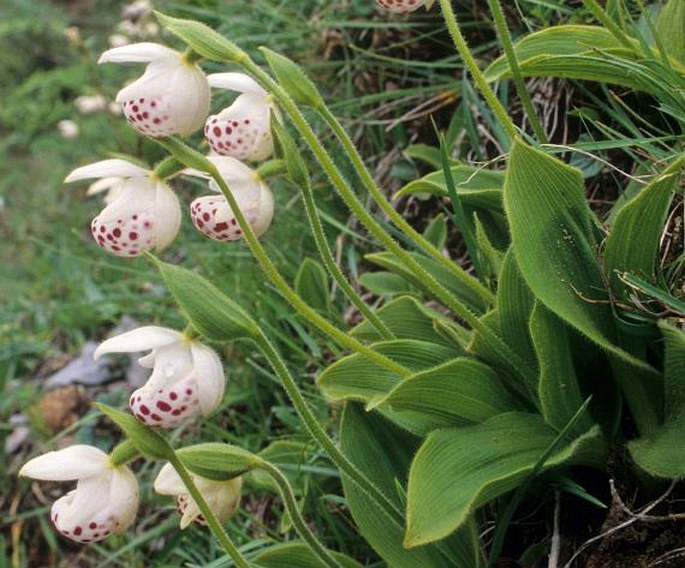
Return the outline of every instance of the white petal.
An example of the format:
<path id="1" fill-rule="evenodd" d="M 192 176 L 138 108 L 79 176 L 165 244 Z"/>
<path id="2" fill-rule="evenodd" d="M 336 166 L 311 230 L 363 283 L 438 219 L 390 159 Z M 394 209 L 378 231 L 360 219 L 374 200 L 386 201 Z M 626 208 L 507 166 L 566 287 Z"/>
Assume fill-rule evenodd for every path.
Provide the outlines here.
<path id="1" fill-rule="evenodd" d="M 104 474 L 94 476 L 79 480 L 71 502 L 65 511 L 62 520 L 63 526 L 79 526 L 85 523 L 86 524 L 103 510 L 109 507 L 110 484 L 111 478 L 111 470 L 108 469 Z"/>
<path id="2" fill-rule="evenodd" d="M 149 171 L 126 160 L 118 159 L 108 159 L 75 169 L 65 178 L 64 182 L 71 182 L 84 179 L 97 178 L 119 177 L 130 178 L 149 176 Z"/>
<path id="3" fill-rule="evenodd" d="M 121 466 L 114 469 L 111 480 L 109 492 L 109 504 L 112 514 L 117 518 L 117 527 L 115 533 L 120 534 L 129 528 L 135 519 L 139 503 L 139 496 L 138 483 L 132 472 L 126 466 Z"/>
<path id="4" fill-rule="evenodd" d="M 273 195 L 269 187 L 264 184 L 261 184 L 261 198 L 257 218 L 251 225 L 256 237 L 260 237 L 267 231 L 271 224 L 273 219 L 275 207 Z"/>
<path id="5" fill-rule="evenodd" d="M 150 349 L 155 349 L 181 340 L 183 336 L 180 332 L 166 328 L 155 326 L 145 326 L 119 335 L 106 340 L 98 346 L 93 355 L 95 360 L 107 353 L 128 353 L 146 351 Z"/>
<path id="6" fill-rule="evenodd" d="M 170 80 L 170 109 L 175 128 L 180 136 L 187 136 L 202 127 L 209 113 L 210 107 L 210 88 L 204 72 L 196 65 L 181 64 L 177 67 Z"/>
<path id="7" fill-rule="evenodd" d="M 201 513 L 200 509 L 193 498 L 189 494 L 187 503 L 182 515 L 180 522 L 180 529 L 183 530 L 193 522 Z"/>
<path id="8" fill-rule="evenodd" d="M 93 195 L 105 191 L 107 191 L 122 184 L 124 178 L 120 177 L 105 177 L 91 184 L 88 188 L 86 192 L 87 195 Z"/>
<path id="9" fill-rule="evenodd" d="M 251 93 L 266 96 L 267 92 L 251 77 L 242 73 L 230 72 L 228 73 L 217 73 L 208 75 L 207 78 L 209 83 L 212 87 L 235 91 L 243 93 Z"/>
<path id="10" fill-rule="evenodd" d="M 99 58 L 98 63 L 115 62 L 148 62 L 163 58 L 176 57 L 180 54 L 178 52 L 163 45 L 150 42 L 142 42 L 118 47 L 105 51 Z"/>
<path id="11" fill-rule="evenodd" d="M 161 469 L 154 482 L 153 487 L 156 492 L 161 495 L 172 495 L 174 496 L 188 493 L 188 491 L 180 477 L 176 471 L 170 463 L 166 463 Z"/>
<path id="12" fill-rule="evenodd" d="M 36 479 L 60 481 L 80 479 L 97 475 L 107 470 L 109 462 L 107 454 L 95 447 L 86 445 L 74 445 L 58 451 L 48 452 L 29 461 L 19 470 L 19 475 Z"/>
<path id="13" fill-rule="evenodd" d="M 193 373 L 196 378 L 198 389 L 200 408 L 203 415 L 207 416 L 219 406 L 223 399 L 226 380 L 223 367 L 220 359 L 216 352 L 210 348 L 197 342 L 193 342 L 190 347 L 193 360 Z"/>
<path id="14" fill-rule="evenodd" d="M 156 187 L 156 195 L 154 215 L 155 221 L 155 244 L 157 249 L 160 250 L 166 247 L 173 241 L 179 230 L 181 223 L 181 210 L 179 201 L 175 193 L 165 183 L 158 183 Z"/>
<path id="15" fill-rule="evenodd" d="M 213 156 L 208 158 L 217 168 L 224 179 L 229 183 L 242 182 L 255 182 L 257 178 L 257 173 L 245 164 L 234 158 L 226 156 Z"/>

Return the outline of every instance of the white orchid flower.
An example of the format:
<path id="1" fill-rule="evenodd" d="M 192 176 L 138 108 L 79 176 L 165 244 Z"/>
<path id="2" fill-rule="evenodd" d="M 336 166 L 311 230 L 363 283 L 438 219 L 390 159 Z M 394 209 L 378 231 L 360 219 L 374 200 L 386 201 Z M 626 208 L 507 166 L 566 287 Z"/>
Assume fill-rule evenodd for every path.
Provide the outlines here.
<path id="1" fill-rule="evenodd" d="M 230 156 L 240 160 L 259 161 L 268 158 L 274 152 L 274 144 L 270 124 L 270 116 L 273 111 L 278 119 L 279 114 L 271 96 L 252 78 L 242 73 L 218 73 L 207 76 L 210 86 L 235 91 L 241 93 L 230 106 L 221 111 L 218 115 L 213 115 L 208 118 L 204 128 L 205 138 L 214 152 L 220 155 Z"/>
<path id="2" fill-rule="evenodd" d="M 165 182 L 156 178 L 152 172 L 125 160 L 111 159 L 94 163 L 74 170 L 65 178 L 66 182 L 95 178 L 110 180 L 94 190 L 94 185 L 89 188 L 89 192 L 111 188 L 106 200 L 107 205 L 91 222 L 91 232 L 98 245 L 114 255 L 125 257 L 135 257 L 147 250 L 164 248 L 172 242 L 179 230 L 181 221 L 181 211 L 178 198 Z"/>
<path id="3" fill-rule="evenodd" d="M 187 136 L 202 126 L 209 112 L 210 91 L 206 76 L 197 64 L 189 61 L 185 55 L 162 45 L 149 42 L 143 42 L 113 48 L 104 52 L 97 63 L 116 62 L 147 62 L 148 66 L 142 76 L 117 94 L 116 101 L 122 104 L 124 114 L 131 125 L 142 134 L 154 137 L 177 135 Z"/>
<path id="4" fill-rule="evenodd" d="M 242 484 L 242 478 L 239 477 L 224 481 L 210 480 L 191 473 L 191 477 L 213 513 L 221 523 L 225 522 L 233 515 L 240 501 Z M 154 489 L 158 494 L 176 496 L 177 502 L 177 509 L 181 517 L 180 528 L 184 529 L 193 521 L 206 527 L 206 522 L 194 499 L 190 496 L 183 482 L 171 464 L 167 463 L 163 466 L 154 482 Z"/>
<path id="5" fill-rule="evenodd" d="M 130 353 L 151 350 L 149 354 L 137 360 L 143 367 L 154 369 L 147 383 L 133 393 L 130 398 L 130 408 L 134 415 L 146 425 L 172 429 L 188 418 L 200 414 L 207 416 L 217 408 L 223 399 L 225 384 L 224 370 L 218 355 L 210 348 L 171 329 L 155 326 L 144 326 L 106 340 L 94 351 L 94 360 L 108 353 Z"/>
<path id="6" fill-rule="evenodd" d="M 84 445 L 74 445 L 58 451 L 52 451 L 28 461 L 19 471 L 19 475 L 40 480 L 63 481 L 77 480 L 76 488 L 57 500 L 53 505 L 51 511 L 51 519 L 59 532 L 70 539 L 80 543 L 87 543 L 102 540 L 112 534 L 121 534 L 132 524 L 135 518 L 139 501 L 138 483 L 132 472 L 124 465 L 115 466 L 108 455 L 95 447 Z"/>
<path id="7" fill-rule="evenodd" d="M 408 13 L 416 10 L 423 6 L 427 9 L 430 9 L 435 0 L 377 0 L 377 4 L 386 10 L 395 13 Z"/>
<path id="8" fill-rule="evenodd" d="M 255 171 L 232 157 L 211 156 L 207 159 L 213 162 L 228 185 L 248 223 L 257 237 L 265 233 L 271 225 L 274 213 L 274 200 L 272 192 Z M 220 241 L 233 241 L 243 237 L 243 233 L 231 208 L 224 196 L 219 193 L 196 198 L 190 205 L 191 219 L 198 230 L 209 239 Z M 186 174 L 207 178 L 207 174 L 187 168 Z M 221 192 L 215 181 L 210 179 L 209 186 L 214 192 Z"/>

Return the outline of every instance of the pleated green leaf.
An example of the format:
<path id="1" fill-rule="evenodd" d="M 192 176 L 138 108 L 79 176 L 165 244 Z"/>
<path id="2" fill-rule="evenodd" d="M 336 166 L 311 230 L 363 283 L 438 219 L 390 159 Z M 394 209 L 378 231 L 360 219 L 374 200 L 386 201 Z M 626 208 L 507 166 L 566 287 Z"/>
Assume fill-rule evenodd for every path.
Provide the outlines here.
<path id="1" fill-rule="evenodd" d="M 606 28 L 594 26 L 567 25 L 551 27 L 528 35 L 514 45 L 521 72 L 525 76 L 547 76 L 589 80 L 620 85 L 670 98 L 669 87 L 665 84 L 663 70 L 656 62 L 643 61 L 636 51 L 624 47 Z M 506 56 L 502 56 L 493 62 L 485 71 L 487 81 L 497 81 L 512 76 Z M 682 73 L 685 68 L 674 59 L 669 62 Z"/>
<path id="2" fill-rule="evenodd" d="M 650 280 L 653 275 L 659 250 L 659 242 L 670 204 L 678 183 L 678 175 L 674 172 L 659 177 L 641 190 L 639 194 L 620 210 L 615 220 L 604 250 L 604 267 L 615 295 L 626 296 L 629 289 L 619 278 L 619 273 L 627 271 Z"/>
<path id="3" fill-rule="evenodd" d="M 451 167 L 452 175 L 459 198 L 465 206 L 469 206 L 501 210 L 501 192 L 504 180 L 503 172 L 489 170 L 462 165 Z M 395 194 L 394 199 L 416 194 L 429 194 L 444 197 L 449 196 L 444 174 L 440 169 L 406 185 Z"/>
<path id="4" fill-rule="evenodd" d="M 371 503 L 367 495 L 362 491 L 343 474 L 342 478 L 344 491 L 351 514 L 361 534 L 385 561 L 394 568 L 441 568 L 451 566 L 458 568 L 480 568 L 480 562 L 477 532 L 472 521 L 467 523 L 464 530 L 440 543 L 440 548 L 431 545 L 410 550 L 403 548 L 404 525 Z M 400 511 L 405 507 L 401 487 L 405 486 L 411 460 L 419 445 L 419 439 L 408 434 L 375 412 L 365 412 L 359 404 L 348 403 L 344 411 L 340 431 L 341 449 L 360 471 L 375 482 L 381 491 L 396 504 Z"/>
<path id="5" fill-rule="evenodd" d="M 295 101 L 301 104 L 318 107 L 324 103 L 316 87 L 299 65 L 286 57 L 265 47 L 261 47 L 260 49 L 264 55 L 269 66 L 281 85 Z"/>
<path id="6" fill-rule="evenodd" d="M 158 460 L 166 460 L 173 455 L 173 450 L 166 442 L 162 436 L 153 429 L 146 426 L 130 414 L 101 403 L 94 403 L 94 406 L 109 418 L 123 431 L 126 436 L 142 454 L 150 458 Z"/>
<path id="7" fill-rule="evenodd" d="M 682 0 L 669 0 L 660 13 L 657 25 L 657 30 L 667 54 L 685 66 L 685 2 Z"/>
<path id="8" fill-rule="evenodd" d="M 429 431 L 441 427 L 457 426 L 482 422 L 499 414 L 518 409 L 518 406 L 509 392 L 504 388 L 500 379 L 490 367 L 473 359 L 461 357 L 434 368 L 420 372 L 402 381 L 382 399 L 374 404 L 379 405 L 389 405 L 393 411 L 404 417 L 421 424 Z"/>
<path id="9" fill-rule="evenodd" d="M 317 383 L 326 396 L 334 400 L 350 399 L 370 403 L 385 396 L 401 379 L 398 375 L 358 354 L 352 354 L 341 359 L 325 369 L 317 379 Z M 414 340 L 394 340 L 372 344 L 373 350 L 412 370 L 417 371 L 436 366 L 459 355 L 457 350 L 438 344 Z"/>
<path id="10" fill-rule="evenodd" d="M 359 276 L 358 283 L 371 292 L 380 296 L 385 295 L 408 294 L 415 290 L 409 282 L 397 274 L 387 271 L 378 271 L 374 272 L 367 272 Z"/>
<path id="11" fill-rule="evenodd" d="M 251 559 L 251 565 L 261 568 L 323 568 L 322 560 L 312 552 L 309 546 L 302 542 L 296 541 L 275 545 L 258 554 Z M 360 568 L 363 566 L 351 558 L 338 552 L 331 552 L 332 556 L 345 568 Z"/>
<path id="12" fill-rule="evenodd" d="M 441 344 L 453 349 L 460 349 L 453 339 L 440 332 L 436 331 L 435 322 L 438 321 L 446 326 L 457 326 L 443 315 L 425 306 L 414 298 L 407 296 L 402 296 L 387 303 L 377 311 L 378 317 L 398 339 L 412 339 Z M 351 330 L 351 334 L 361 340 L 372 342 L 382 340 L 381 336 L 376 328 L 368 322 L 364 321 Z"/>
<path id="13" fill-rule="evenodd" d="M 534 467 L 559 433 L 546 424 L 539 415 L 512 412 L 497 416 L 480 425 L 439 431 L 430 434 L 414 458 L 409 475 L 407 499 L 407 530 L 404 544 L 408 547 L 415 547 L 440 540 L 462 526 L 472 512 L 481 505 L 515 488 Z M 582 436 L 573 440 L 551 456 L 544 464 L 542 471 L 561 464 L 596 464 L 601 462 L 603 449 L 598 428 L 594 428 Z"/>
<path id="14" fill-rule="evenodd" d="M 685 333 L 665 322 L 660 323 L 665 346 L 664 387 L 665 416 L 663 425 L 650 436 L 631 442 L 628 446 L 632 457 L 639 466 L 653 476 L 671 479 L 682 479 L 685 475 L 685 419 Z"/>
<path id="15" fill-rule="evenodd" d="M 535 300 L 533 295 L 520 272 L 513 249 L 510 247 L 503 260 L 498 279 L 497 300 L 497 308 L 501 333 L 506 339 L 508 344 L 524 359 L 530 362 L 532 366 L 536 366 L 536 358 L 530 335 L 529 326 L 530 317 Z"/>
<path id="16" fill-rule="evenodd" d="M 649 367 L 615 345 L 615 329 L 601 270 L 597 261 L 591 213 L 584 198 L 582 178 L 579 171 L 540 151 L 517 142 L 513 145 L 504 191 L 504 200 L 511 229 L 513 249 L 522 275 L 535 296 L 549 309 L 563 320 L 600 346 L 632 364 L 645 368 Z"/>
<path id="17" fill-rule="evenodd" d="M 423 236 L 437 248 L 441 248 L 444 246 L 447 239 L 447 224 L 445 214 L 440 213 L 433 218 L 424 232 Z"/>
<path id="18" fill-rule="evenodd" d="M 536 302 L 531 314 L 530 331 L 540 369 L 538 392 L 541 412 L 546 422 L 560 430 L 568 424 L 584 401 L 580 388 L 573 359 L 570 331 L 564 323 L 540 303 Z M 577 422 L 573 431 L 577 433 L 586 431 L 593 425 L 591 420 L 586 413 Z"/>
<path id="19" fill-rule="evenodd" d="M 413 259 L 418 263 L 436 279 L 441 284 L 451 292 L 464 304 L 477 314 L 483 313 L 487 307 L 484 301 L 472 288 L 435 260 L 418 253 L 410 253 Z M 403 277 L 410 283 L 430 295 L 430 291 L 419 278 L 400 261 L 392 252 L 380 252 L 366 255 L 366 259 L 386 269 Z"/>

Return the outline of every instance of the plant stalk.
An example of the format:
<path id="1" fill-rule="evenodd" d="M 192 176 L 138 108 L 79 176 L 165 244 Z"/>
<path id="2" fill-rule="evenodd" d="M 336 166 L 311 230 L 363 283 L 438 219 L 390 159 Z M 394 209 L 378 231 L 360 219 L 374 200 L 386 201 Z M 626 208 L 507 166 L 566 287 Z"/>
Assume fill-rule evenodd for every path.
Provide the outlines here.
<path id="1" fill-rule="evenodd" d="M 338 468 L 384 509 L 386 513 L 403 527 L 404 521 L 404 516 L 390 500 L 346 457 L 325 431 L 312 412 L 280 355 L 267 336 L 260 330 L 252 338 L 259 347 L 281 382 L 295 408 L 310 434 L 321 446 Z"/>
<path id="2" fill-rule="evenodd" d="M 206 521 L 213 533 L 224 549 L 233 560 L 236 566 L 240 568 L 250 568 L 250 564 L 245 558 L 232 541 L 216 517 L 197 487 L 188 471 L 179 458 L 175 454 L 169 460 L 188 490 L 190 495 L 197 505 Z"/>
<path id="3" fill-rule="evenodd" d="M 301 537 L 308 545 L 325 566 L 332 568 L 342 568 L 342 566 L 335 558 L 321 543 L 316 537 L 304 520 L 297 504 L 293 490 L 288 480 L 278 468 L 263 459 L 258 467 L 268 473 L 277 485 L 281 494 L 286 509 L 296 530 Z"/>
<path id="4" fill-rule="evenodd" d="M 533 105 L 530 95 L 523 79 L 516 55 L 500 0 L 488 0 L 489 5 L 499 37 L 512 73 L 512 77 L 516 86 L 517 92 L 521 100 L 532 128 L 539 143 L 544 145 L 548 141 L 542 125 Z"/>
<path id="5" fill-rule="evenodd" d="M 515 139 L 519 137 L 518 131 L 507 111 L 497 97 L 485 78 L 474 58 L 461 31 L 453 9 L 450 0 L 439 0 L 444 20 L 455 45 L 464 62 L 472 76 L 476 84 L 499 121 L 511 138 Z"/>

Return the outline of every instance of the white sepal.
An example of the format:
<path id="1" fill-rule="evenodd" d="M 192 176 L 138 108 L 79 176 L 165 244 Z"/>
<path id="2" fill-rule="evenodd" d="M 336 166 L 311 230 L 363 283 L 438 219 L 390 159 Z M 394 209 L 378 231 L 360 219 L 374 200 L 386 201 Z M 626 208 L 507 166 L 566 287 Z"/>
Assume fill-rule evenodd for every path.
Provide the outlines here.
<path id="1" fill-rule="evenodd" d="M 208 75 L 207 79 L 211 87 L 234 91 L 242 93 L 250 93 L 263 96 L 267 96 L 267 92 L 251 77 L 243 73 L 231 72 L 226 73 L 216 73 Z"/>
<path id="2" fill-rule="evenodd" d="M 95 360 L 107 353 L 134 353 L 158 348 L 181 340 L 183 336 L 180 332 L 170 329 L 157 326 L 144 326 L 107 339 L 98 346 L 93 355 Z"/>
<path id="3" fill-rule="evenodd" d="M 110 459 L 107 454 L 95 447 L 86 445 L 75 445 L 56 451 L 52 451 L 32 459 L 20 469 L 19 476 L 29 477 L 34 479 L 60 481 L 74 480 L 99 474 L 106 469 Z"/>
<path id="4" fill-rule="evenodd" d="M 100 178 L 109 178 L 113 177 L 122 178 L 130 178 L 145 177 L 150 174 L 149 170 L 145 169 L 126 160 L 120 159 L 108 159 L 74 169 L 65 179 L 64 182 L 72 182 L 85 179 Z"/>
<path id="5" fill-rule="evenodd" d="M 197 376 L 202 377 L 202 382 L 203 388 L 199 388 L 198 395 L 200 409 L 203 415 L 208 415 L 212 413 L 222 401 L 224 393 L 226 381 L 222 364 L 216 352 L 208 347 L 194 341 L 190 346 L 194 371 Z"/>
<path id="6" fill-rule="evenodd" d="M 165 46 L 151 42 L 142 42 L 113 48 L 103 52 L 98 61 L 99 64 L 111 62 L 117 63 L 128 62 L 149 62 L 160 59 L 167 58 L 174 58 L 178 56 L 178 52 Z"/>

